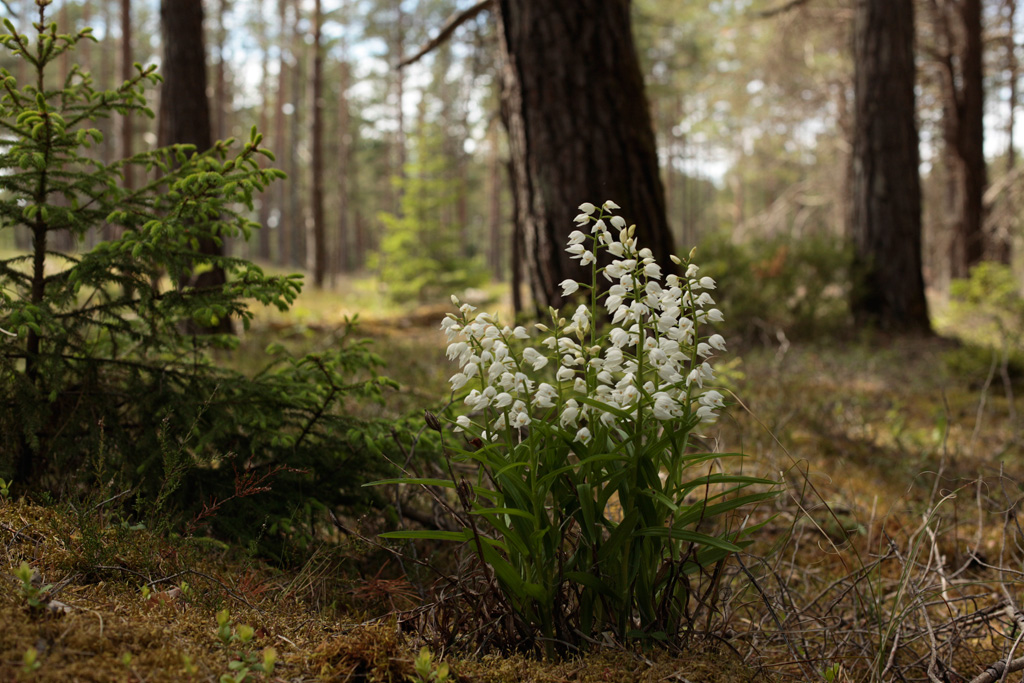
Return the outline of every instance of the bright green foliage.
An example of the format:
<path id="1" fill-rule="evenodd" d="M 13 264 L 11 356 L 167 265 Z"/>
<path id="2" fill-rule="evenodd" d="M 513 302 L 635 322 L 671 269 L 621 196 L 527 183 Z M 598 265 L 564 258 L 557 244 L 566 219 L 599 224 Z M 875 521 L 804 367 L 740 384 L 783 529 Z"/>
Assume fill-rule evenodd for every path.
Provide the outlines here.
<path id="1" fill-rule="evenodd" d="M 406 676 L 411 683 L 447 683 L 451 680 L 449 676 L 449 667 L 447 663 L 442 663 L 435 665 L 433 661 L 433 656 L 428 647 L 423 647 L 414 661 L 415 676 L 410 675 Z"/>
<path id="2" fill-rule="evenodd" d="M 426 300 L 479 285 L 486 280 L 486 268 L 481 258 L 466 252 L 466 226 L 458 223 L 455 209 L 458 189 L 451 177 L 450 162 L 442 152 L 441 145 L 443 138 L 432 124 L 424 124 L 425 129 L 413 138 L 412 157 L 406 168 L 406 178 L 397 182 L 402 193 L 400 214 L 381 213 L 385 229 L 375 261 L 390 296 L 397 301 Z"/>
<path id="3" fill-rule="evenodd" d="M 15 572 L 15 577 L 20 583 L 20 591 L 27 605 L 33 610 L 37 610 L 43 607 L 43 597 L 54 587 L 50 584 L 41 586 L 36 584 L 34 572 L 27 562 L 23 561 Z"/>
<path id="4" fill-rule="evenodd" d="M 100 486 L 136 490 L 141 509 L 153 515 L 175 511 L 187 518 L 217 501 L 260 494 L 260 512 L 216 509 L 220 517 L 240 515 L 233 532 L 247 539 L 259 534 L 261 522 L 289 517 L 313 489 L 323 498 L 321 506 L 360 500 L 357 477 L 369 464 L 364 432 L 336 408 L 346 395 L 378 397 L 385 383 L 373 371 L 381 362 L 361 344 L 341 340 L 330 352 L 298 359 L 280 351 L 270 358 L 264 371 L 251 379 L 218 366 L 211 354 L 236 346 L 235 336 L 191 333 L 227 317 L 249 326 L 251 301 L 286 309 L 301 290 L 300 276 L 270 277 L 247 261 L 199 252 L 199 240 L 248 235 L 256 225 L 246 217 L 254 195 L 283 173 L 274 169 L 260 170 L 261 136 L 254 130 L 239 150 L 229 139 L 202 153 L 185 144 L 149 151 L 107 165 L 87 155 L 88 148 L 105 142 L 93 122 L 112 113 L 152 115 L 143 98 L 143 84 L 159 80 L 150 66 L 113 91 L 95 91 L 89 76 L 73 68 L 62 88 L 45 90 L 47 68 L 89 34 L 59 35 L 54 24 L 46 25 L 42 4 L 36 39 L 17 34 L 8 20 L 0 43 L 31 66 L 34 82 L 20 85 L 7 70 L 0 70 L 0 231 L 27 231 L 31 234 L 32 252 L 0 260 L 0 353 L 0 475 L 14 474 L 26 492 L 40 489 L 59 494 Z M 228 274 L 227 284 L 203 288 L 188 285 L 191 273 L 215 266 Z M 115 236 L 83 254 L 75 250 L 90 229 Z M 147 179 L 138 189 L 126 189 L 120 181 L 128 166 Z"/>
<path id="5" fill-rule="evenodd" d="M 946 363 L 955 371 L 966 376 L 985 377 L 1000 367 L 1005 381 L 1010 374 L 1020 374 L 1024 365 L 1024 344 L 1021 340 L 1024 333 L 1024 301 L 1018 280 L 1010 266 L 993 262 L 982 262 L 970 269 L 970 278 L 951 281 L 950 302 L 947 315 L 968 345 L 946 353 Z"/>

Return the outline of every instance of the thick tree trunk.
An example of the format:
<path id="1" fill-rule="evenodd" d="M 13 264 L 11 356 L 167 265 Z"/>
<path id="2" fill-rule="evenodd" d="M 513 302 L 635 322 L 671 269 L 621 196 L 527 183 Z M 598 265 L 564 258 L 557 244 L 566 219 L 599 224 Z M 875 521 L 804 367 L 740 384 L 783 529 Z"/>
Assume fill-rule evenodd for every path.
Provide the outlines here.
<path id="1" fill-rule="evenodd" d="M 193 144 L 199 152 L 212 147 L 210 111 L 207 95 L 206 59 L 203 36 L 203 11 L 202 0 L 161 0 L 160 11 L 164 57 L 162 65 L 163 84 L 161 88 L 158 133 L 158 145 L 163 146 L 175 144 Z M 192 278 L 184 285 L 197 288 L 221 287 L 227 280 L 223 268 L 213 267 Z M 216 256 L 223 255 L 223 247 L 210 238 L 200 239 L 200 253 Z M 213 327 L 196 330 L 205 333 L 228 333 L 232 331 L 231 320 L 226 318 Z"/>
<path id="2" fill-rule="evenodd" d="M 851 222 L 857 256 L 866 273 L 862 289 L 855 293 L 852 306 L 858 320 L 891 331 L 930 332 L 921 263 L 921 194 L 919 172 L 919 140 L 915 120 L 914 81 L 914 0 L 857 0 L 855 36 L 855 106 Z"/>
<path id="3" fill-rule="evenodd" d="M 498 0 L 499 31 L 503 54 L 502 113 L 509 135 L 517 213 L 525 243 L 522 251 L 535 305 L 541 308 L 563 304 L 558 283 L 568 277 L 583 278 L 583 272 L 564 250 L 567 235 L 575 228 L 572 220 L 580 203 L 613 200 L 622 206 L 622 216 L 638 225 L 638 239 L 666 269 L 671 267 L 668 257 L 672 247 L 651 119 L 632 35 L 629 0 L 580 0 L 554 3 L 540 0 Z"/>

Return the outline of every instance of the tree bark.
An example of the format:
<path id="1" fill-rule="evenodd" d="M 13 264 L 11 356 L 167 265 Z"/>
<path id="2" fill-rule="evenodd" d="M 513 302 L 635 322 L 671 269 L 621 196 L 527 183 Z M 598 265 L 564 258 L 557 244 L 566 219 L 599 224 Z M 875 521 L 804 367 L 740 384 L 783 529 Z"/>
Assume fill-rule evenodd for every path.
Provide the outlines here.
<path id="1" fill-rule="evenodd" d="M 131 0 L 121 0 L 121 81 L 130 80 L 133 76 L 134 67 L 132 35 L 132 23 Z M 120 117 L 121 125 L 121 158 L 127 158 L 133 155 L 133 122 L 131 114 L 125 114 Z M 124 184 L 127 189 L 132 189 L 134 185 L 134 169 L 128 164 L 124 169 Z"/>
<path id="2" fill-rule="evenodd" d="M 321 0 L 314 0 L 314 11 L 312 98 L 313 117 L 312 128 L 312 194 L 311 198 L 313 221 L 313 284 L 315 288 L 322 289 L 326 278 L 328 254 L 326 244 L 326 231 L 324 211 L 323 180 L 323 58 L 321 41 L 322 15 Z"/>
<path id="3" fill-rule="evenodd" d="M 919 171 L 919 139 L 915 119 L 914 9 L 912 0 L 857 0 L 854 45 L 855 97 L 851 221 L 857 257 L 865 275 L 863 286 L 854 293 L 852 308 L 859 322 L 894 331 L 928 333 L 930 329 L 922 272 L 921 243 L 921 193 Z"/>
<path id="4" fill-rule="evenodd" d="M 259 43 L 261 54 L 261 88 L 264 95 L 260 101 L 260 108 L 259 129 L 266 136 L 269 127 L 270 109 L 269 98 L 266 94 L 270 92 L 270 84 L 268 28 L 264 12 L 264 0 L 258 0 L 256 7 L 258 19 Z M 269 224 L 270 210 L 271 206 L 270 201 L 271 193 L 265 191 L 259 195 L 259 210 L 258 215 L 260 226 L 258 241 L 258 256 L 260 260 L 266 263 L 271 261 L 271 236 Z M 259 155 L 259 163 L 261 168 L 266 168 L 269 162 L 265 156 Z"/>
<path id="5" fill-rule="evenodd" d="M 563 251 L 568 233 L 575 229 L 572 219 L 580 203 L 613 200 L 622 206 L 622 216 L 638 225 L 638 242 L 651 249 L 659 264 L 668 269 L 672 246 L 652 124 L 631 29 L 630 0 L 579 0 L 569 3 L 552 3 L 539 0 L 498 0 L 497 5 L 503 58 L 502 81 L 502 113 L 509 137 L 516 211 L 524 241 L 522 253 L 534 303 L 541 309 L 563 304 L 559 282 L 568 277 L 583 278 L 583 270 Z"/>
<path id="6" fill-rule="evenodd" d="M 279 20 L 278 49 L 278 75 L 274 131 L 275 153 L 279 164 L 284 163 L 286 155 L 290 156 L 286 137 L 285 114 L 284 110 L 288 88 L 288 76 L 290 69 L 286 55 L 287 18 L 288 0 L 278 0 Z M 291 226 L 286 216 L 286 186 L 295 182 L 293 177 L 287 182 L 276 183 L 275 194 L 278 213 L 277 218 L 277 264 L 286 267 L 291 266 Z"/>
<path id="7" fill-rule="evenodd" d="M 950 175 L 949 207 L 951 216 L 950 275 L 954 278 L 967 277 L 971 266 L 981 261 L 985 251 L 983 195 L 988 181 L 984 153 L 984 98 L 981 0 L 930 0 L 928 6 L 931 10 L 936 36 L 943 44 L 937 51 L 942 74 L 943 108 L 943 137 Z"/>
<path id="8" fill-rule="evenodd" d="M 210 110 L 207 93 L 206 59 L 203 36 L 203 11 L 202 0 L 161 0 L 160 11 L 164 57 L 162 67 L 163 83 L 161 88 L 158 130 L 158 145 L 163 146 L 175 144 L 193 144 L 200 153 L 212 147 Z M 185 286 L 197 288 L 213 288 L 225 285 L 226 277 L 222 268 L 215 266 L 189 279 Z M 202 238 L 198 250 L 205 255 L 222 256 L 224 247 L 211 238 Z M 232 327 L 230 319 L 225 318 L 212 327 L 194 330 L 201 333 L 231 333 Z"/>

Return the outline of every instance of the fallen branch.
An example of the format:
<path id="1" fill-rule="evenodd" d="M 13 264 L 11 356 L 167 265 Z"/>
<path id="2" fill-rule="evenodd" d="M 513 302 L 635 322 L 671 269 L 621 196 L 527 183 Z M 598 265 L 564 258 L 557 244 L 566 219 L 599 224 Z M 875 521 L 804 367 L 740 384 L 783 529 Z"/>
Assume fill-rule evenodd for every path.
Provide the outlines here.
<path id="1" fill-rule="evenodd" d="M 1013 660 L 1008 663 L 1001 660 L 992 664 L 981 674 L 970 681 L 970 683 L 994 683 L 1003 677 L 1004 672 L 1008 674 L 1024 669 L 1024 656 Z"/>

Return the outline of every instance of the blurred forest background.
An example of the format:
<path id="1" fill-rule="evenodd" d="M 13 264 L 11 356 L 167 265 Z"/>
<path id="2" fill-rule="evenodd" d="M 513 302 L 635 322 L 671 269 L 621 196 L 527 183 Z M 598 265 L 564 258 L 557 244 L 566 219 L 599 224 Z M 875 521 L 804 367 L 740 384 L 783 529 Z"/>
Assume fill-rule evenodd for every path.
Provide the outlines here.
<path id="1" fill-rule="evenodd" d="M 400 69 L 447 21 L 477 5 L 451 0 L 207 0 L 204 25 L 213 138 L 242 137 L 256 124 L 289 178 L 258 198 L 255 217 L 266 229 L 228 247 L 236 255 L 291 270 L 307 270 L 316 287 L 344 289 L 361 276 L 375 277 L 378 291 L 408 304 L 492 280 L 510 282 L 515 275 L 508 146 L 500 115 L 499 42 L 490 6 L 474 12 L 440 46 Z M 760 244 L 747 265 L 767 274 L 780 269 L 809 248 L 827 271 L 839 262 L 819 252 L 839 252 L 849 231 L 852 158 L 854 147 L 854 4 L 851 0 L 723 0 L 705 3 L 638 0 L 632 3 L 634 30 L 656 136 L 669 225 L 678 251 L 699 243 Z M 947 291 L 951 277 L 964 277 L 969 263 L 956 255 L 956 231 L 981 220 L 987 258 L 1010 263 L 1019 215 L 1015 126 L 1020 74 L 1016 0 L 922 0 L 916 3 L 916 102 L 923 197 L 923 273 L 931 293 Z M 97 88 L 112 88 L 131 73 L 131 63 L 161 63 L 160 3 L 150 0 L 76 0 L 57 4 L 53 15 L 62 30 L 92 26 L 98 43 L 82 45 L 72 59 L 93 73 Z M 109 141 L 95 152 L 113 159 L 157 143 L 157 120 L 118 117 L 97 122 Z M 35 19 L 32 1 L 6 0 L 4 10 L 22 31 Z M 981 204 L 957 201 L 958 187 L 973 184 Z M 566 108 L 601 107 L 601 102 L 566 102 Z M 2 239 L 13 242 L 19 233 L 6 230 Z M 424 258 L 445 277 L 439 283 Z M 16 74 L 25 64 L 3 63 Z"/>

